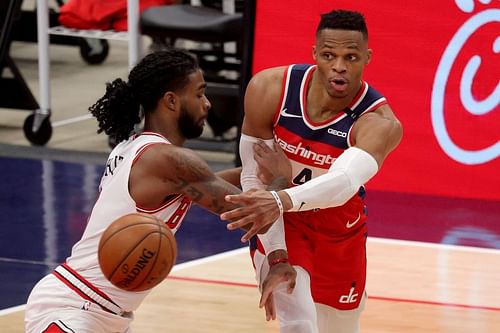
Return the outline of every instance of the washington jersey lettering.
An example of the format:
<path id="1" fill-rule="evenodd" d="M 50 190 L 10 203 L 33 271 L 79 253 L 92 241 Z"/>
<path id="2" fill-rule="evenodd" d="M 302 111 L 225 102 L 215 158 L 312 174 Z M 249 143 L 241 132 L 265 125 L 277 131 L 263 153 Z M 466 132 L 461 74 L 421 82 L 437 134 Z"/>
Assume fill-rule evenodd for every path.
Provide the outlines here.
<path id="1" fill-rule="evenodd" d="M 351 132 L 354 122 L 361 116 L 376 109 L 387 102 L 383 96 L 363 81 L 360 89 L 350 105 L 342 112 L 322 122 L 315 122 L 308 117 L 306 108 L 307 102 L 307 89 L 316 66 L 307 64 L 292 65 L 285 71 L 282 97 L 279 110 L 275 113 L 274 122 L 274 133 L 275 139 L 284 151 L 291 162 L 292 166 L 293 184 L 298 185 L 327 172 L 331 165 L 340 154 L 352 145 Z"/>

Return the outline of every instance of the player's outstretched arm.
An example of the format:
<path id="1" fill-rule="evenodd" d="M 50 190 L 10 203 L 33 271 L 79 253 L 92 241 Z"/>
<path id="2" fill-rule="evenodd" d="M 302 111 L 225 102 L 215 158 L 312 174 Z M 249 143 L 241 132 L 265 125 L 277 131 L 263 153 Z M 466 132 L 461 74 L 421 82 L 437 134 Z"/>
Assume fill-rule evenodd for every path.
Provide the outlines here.
<path id="1" fill-rule="evenodd" d="M 277 196 L 267 191 L 257 191 L 227 196 L 226 200 L 242 207 L 233 210 L 220 215 L 223 220 L 234 221 L 228 225 L 228 229 L 233 230 L 242 225 L 252 224 L 250 230 L 243 236 L 242 240 L 248 239 L 253 236 L 253 232 L 274 221 L 283 211 L 293 211 L 340 206 L 352 197 L 362 185 L 375 175 L 387 156 L 400 142 L 402 135 L 402 127 L 388 106 L 382 106 L 378 111 L 362 116 L 353 129 L 354 134 L 355 146 L 348 149 L 334 162 L 327 173 L 299 186 L 277 192 Z"/>
<path id="2" fill-rule="evenodd" d="M 137 204 L 143 207 L 159 207 L 169 195 L 184 194 L 201 206 L 214 213 L 219 214 L 239 206 L 232 203 L 225 202 L 224 197 L 228 195 L 241 193 L 240 189 L 217 176 L 210 169 L 207 163 L 192 150 L 168 144 L 158 144 L 146 150 L 135 163 L 132 169 L 129 181 L 129 190 Z"/>
<path id="3" fill-rule="evenodd" d="M 199 204 L 213 212 L 221 212 L 233 209 L 237 206 L 229 202 L 225 202 L 224 197 L 230 194 L 242 192 L 233 185 L 228 183 L 214 174 L 203 160 L 192 151 L 185 149 L 175 149 L 172 156 L 170 158 L 177 167 L 177 172 L 173 178 L 173 182 L 177 190 L 187 195 Z M 265 308 L 267 320 L 275 319 L 276 315 L 272 298 L 272 292 L 277 285 L 283 282 L 287 282 L 287 289 L 290 294 L 293 290 L 296 282 L 296 270 L 288 263 L 286 251 L 280 250 L 272 251 L 272 255 L 268 258 L 271 268 L 269 273 L 264 282 L 261 296 L 260 306 Z M 253 230 L 254 234 L 267 232 L 267 227 L 259 230 Z M 279 180 L 275 183 L 279 184 Z M 241 228 L 245 228 L 244 224 Z"/>
<path id="4" fill-rule="evenodd" d="M 217 214 L 238 207 L 235 204 L 224 202 L 224 196 L 231 194 L 237 194 L 242 193 L 240 189 L 221 178 L 215 175 L 206 162 L 194 152 L 188 149 L 175 147 L 177 148 L 170 150 L 167 157 L 175 170 L 169 177 L 169 181 L 174 191 L 178 193 L 182 193 L 189 197 L 195 202 L 205 208 Z"/>

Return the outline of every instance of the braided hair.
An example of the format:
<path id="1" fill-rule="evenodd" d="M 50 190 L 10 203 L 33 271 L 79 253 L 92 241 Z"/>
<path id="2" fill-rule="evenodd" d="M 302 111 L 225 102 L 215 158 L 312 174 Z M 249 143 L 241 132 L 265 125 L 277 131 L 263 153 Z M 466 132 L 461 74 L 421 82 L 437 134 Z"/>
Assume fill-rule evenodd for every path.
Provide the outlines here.
<path id="1" fill-rule="evenodd" d="M 364 16 L 359 12 L 344 10 L 333 10 L 327 13 L 321 14 L 321 19 L 316 31 L 317 36 L 319 36 L 320 32 L 325 29 L 332 29 L 347 30 L 358 31 L 362 33 L 365 40 L 368 40 L 368 32 Z"/>
<path id="2" fill-rule="evenodd" d="M 111 82 L 106 83 L 106 92 L 89 110 L 98 122 L 98 133 L 104 132 L 108 135 L 115 137 L 117 142 L 127 139 L 133 130 L 135 124 L 140 122 L 140 106 L 146 114 L 154 112 L 157 106 L 158 102 L 167 91 L 178 91 L 184 88 L 189 82 L 188 76 L 199 69 L 198 61 L 187 52 L 173 49 L 152 53 L 143 58 L 130 72 L 127 82 L 119 78 Z"/>

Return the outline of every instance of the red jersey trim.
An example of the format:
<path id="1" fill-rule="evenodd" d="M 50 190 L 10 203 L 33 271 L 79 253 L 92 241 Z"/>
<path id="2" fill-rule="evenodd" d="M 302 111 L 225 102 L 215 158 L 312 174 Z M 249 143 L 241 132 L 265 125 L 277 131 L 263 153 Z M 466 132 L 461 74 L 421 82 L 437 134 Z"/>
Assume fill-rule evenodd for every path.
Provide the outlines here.
<path id="1" fill-rule="evenodd" d="M 161 205 L 160 207 L 151 209 L 149 208 L 145 208 L 138 205 L 136 205 L 136 210 L 140 212 L 145 213 L 151 214 L 156 213 L 166 208 L 171 205 L 178 199 L 182 196 L 184 195 L 180 194 L 170 199 Z"/>
<path id="2" fill-rule="evenodd" d="M 120 314 L 121 310 L 119 306 L 108 297 L 105 293 L 101 291 L 72 269 L 65 263 L 55 269 L 52 274 L 81 297 L 86 300 L 90 301 L 100 306 L 103 310 L 113 314 Z M 89 293 L 88 293 L 83 290 L 77 285 L 78 283 L 87 288 Z M 116 307 L 117 312 L 112 310 L 107 306 Z M 108 305 L 102 304 L 108 301 Z M 95 295 L 91 296 L 93 292 Z M 67 278 L 65 274 L 69 276 Z"/>
<path id="3" fill-rule="evenodd" d="M 356 108 L 359 105 L 366 95 L 368 91 L 369 86 L 368 85 L 365 81 L 361 81 L 361 86 L 354 98 L 351 102 L 348 107 L 349 108 L 352 110 Z"/>
<path id="4" fill-rule="evenodd" d="M 300 102 L 303 113 L 304 123 L 310 128 L 314 130 L 329 126 L 341 120 L 348 115 L 342 111 L 330 118 L 320 122 L 316 122 L 309 118 L 306 108 L 307 102 L 307 88 L 312 77 L 314 70 L 316 70 L 317 66 L 312 66 L 306 76 L 302 83 L 301 90 L 301 100 Z M 358 104 L 360 103 L 368 90 L 368 85 L 362 80 L 362 85 L 358 91 L 355 97 L 351 103 L 351 105 Z"/>
<path id="5" fill-rule="evenodd" d="M 300 103 L 301 110 L 303 114 L 304 121 L 306 125 L 311 128 L 320 128 L 324 126 L 335 122 L 339 120 L 345 116 L 345 113 L 340 113 L 336 115 L 329 119 L 320 122 L 316 122 L 311 119 L 308 115 L 307 110 L 307 97 L 308 87 L 311 80 L 314 72 L 317 68 L 316 64 L 315 66 L 310 67 L 307 71 L 306 75 L 302 81 L 300 89 L 301 94 Z"/>
<path id="6" fill-rule="evenodd" d="M 146 131 L 141 133 L 137 136 L 147 135 L 156 136 L 162 138 L 168 142 L 170 143 L 164 136 L 160 134 L 155 132 Z"/>
<path id="7" fill-rule="evenodd" d="M 161 144 L 170 144 L 166 142 L 154 142 L 152 143 L 148 143 L 140 147 L 139 148 L 137 151 L 133 161 L 132 162 L 132 168 L 134 165 L 143 153 L 148 149 L 156 145 Z"/>
<path id="8" fill-rule="evenodd" d="M 81 296 L 82 298 L 93 302 L 93 300 L 88 296 L 81 291 L 73 285 L 58 273 L 58 272 L 55 271 L 51 273 L 67 286 Z"/>
<path id="9" fill-rule="evenodd" d="M 49 324 L 47 327 L 42 333 L 75 333 L 75 331 L 66 326 L 62 321 L 58 320 Z"/>
<path id="10" fill-rule="evenodd" d="M 101 291 L 96 287 L 89 282 L 83 277 L 69 266 L 66 262 L 61 265 L 62 266 L 74 276 L 84 284 L 95 292 L 99 295 L 104 298 L 108 301 L 117 306 L 118 306 L 108 295 Z"/>
<path id="11" fill-rule="evenodd" d="M 379 108 L 380 106 L 388 104 L 387 100 L 383 97 L 377 100 L 373 103 L 364 111 L 360 114 L 360 116 L 368 112 L 374 111 L 375 110 Z"/>

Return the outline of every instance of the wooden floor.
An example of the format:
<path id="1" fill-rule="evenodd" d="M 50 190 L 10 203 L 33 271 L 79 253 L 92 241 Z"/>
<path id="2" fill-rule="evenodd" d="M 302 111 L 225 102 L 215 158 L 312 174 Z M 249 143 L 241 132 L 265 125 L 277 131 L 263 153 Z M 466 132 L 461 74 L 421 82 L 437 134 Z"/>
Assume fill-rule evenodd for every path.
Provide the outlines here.
<path id="1" fill-rule="evenodd" d="M 405 332 L 476 333 L 500 332 L 500 251 L 465 247 L 456 247 L 413 242 L 388 240 L 371 238 L 368 245 L 368 289 L 369 297 L 362 321 L 362 332 L 369 333 Z M 279 332 L 277 322 L 265 322 L 263 310 L 258 309 L 258 293 L 255 287 L 253 272 L 246 249 L 242 249 L 215 256 L 190 262 L 176 266 L 169 279 L 155 289 L 148 297 L 137 312 L 133 327 L 135 333 L 157 332 L 164 331 L 180 333 Z M 0 313 L 0 332 L 23 333 L 23 307 Z"/>

